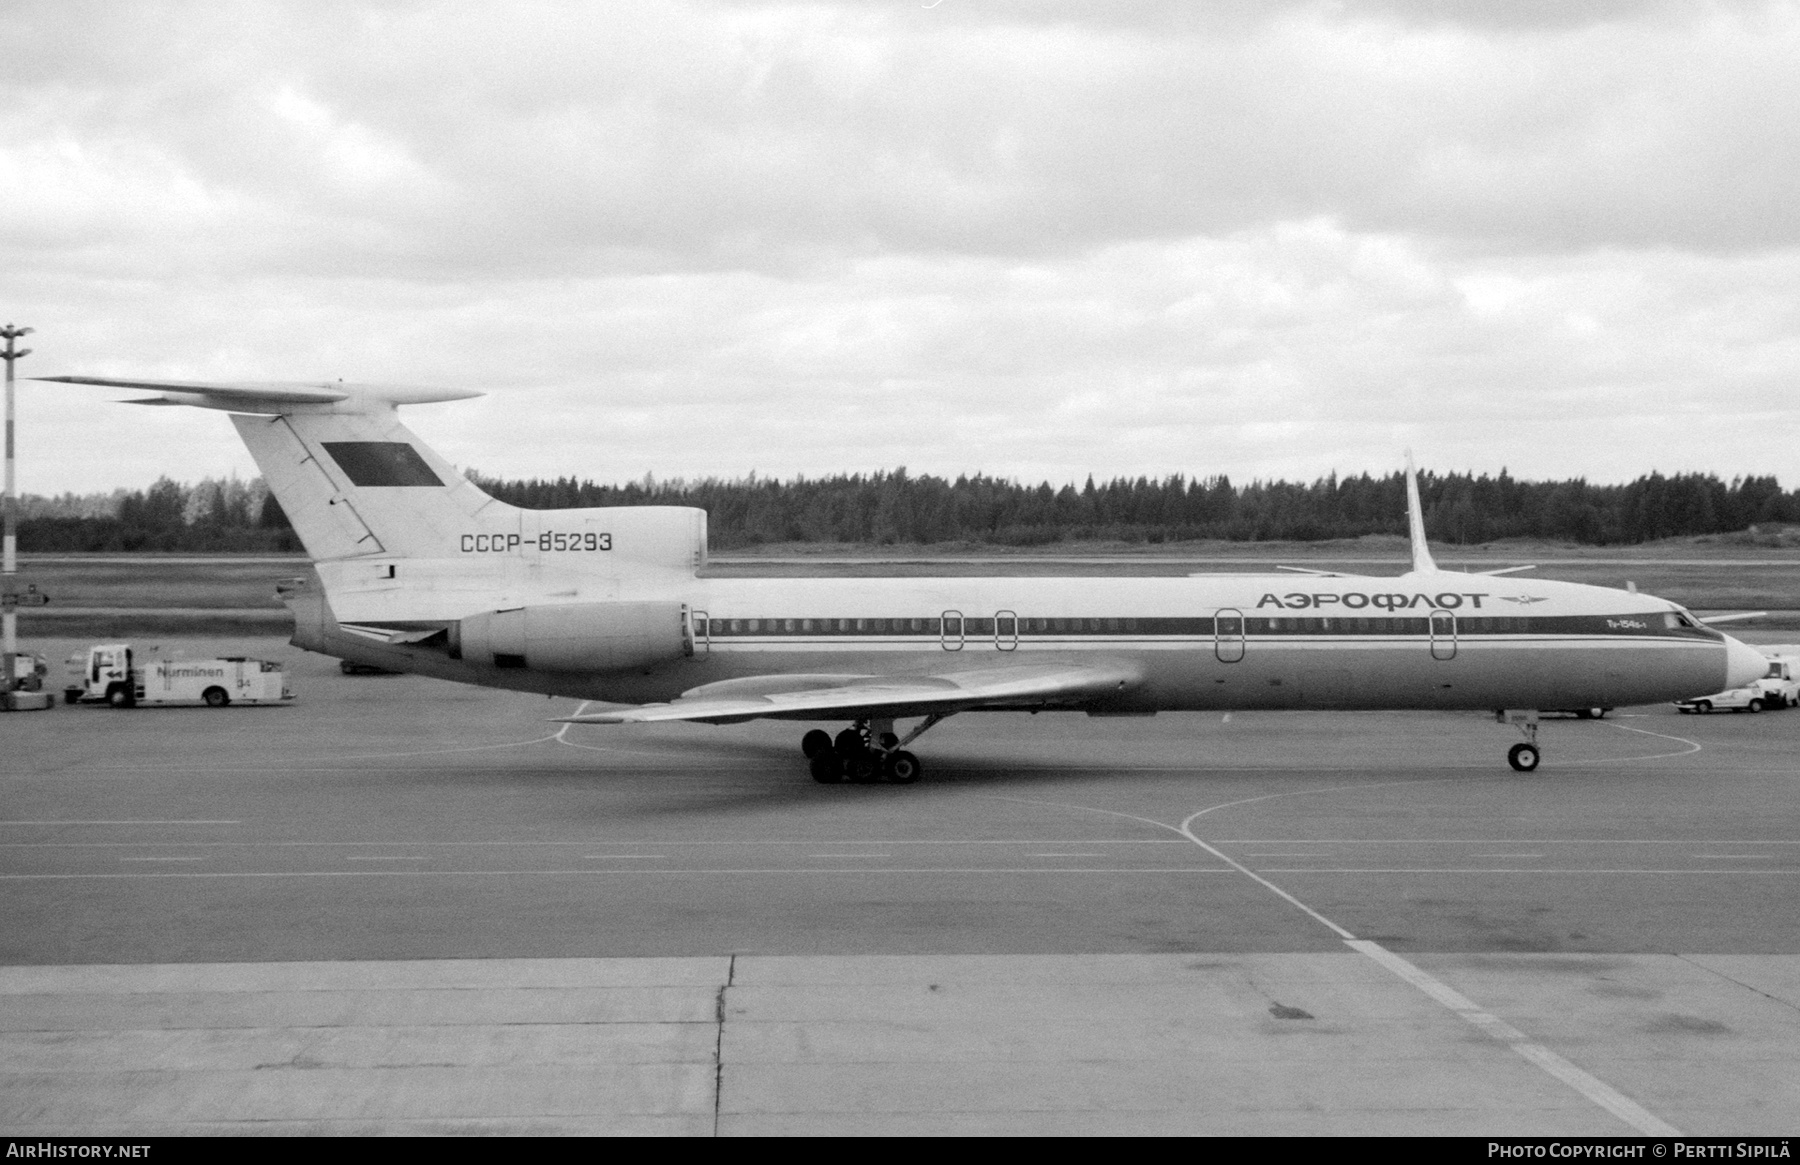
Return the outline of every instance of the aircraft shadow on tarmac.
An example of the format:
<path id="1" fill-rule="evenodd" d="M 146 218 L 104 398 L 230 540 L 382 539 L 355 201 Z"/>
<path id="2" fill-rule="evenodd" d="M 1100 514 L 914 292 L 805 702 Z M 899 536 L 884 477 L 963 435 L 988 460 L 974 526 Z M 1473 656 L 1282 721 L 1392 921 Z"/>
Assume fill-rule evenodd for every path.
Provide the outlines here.
<path id="1" fill-rule="evenodd" d="M 1203 796 L 1206 776 L 1242 778 L 1251 774 L 1240 771 L 1209 773 L 1207 763 L 1157 765 L 1152 772 L 1137 764 L 1046 760 L 1042 756 L 1023 763 L 990 756 L 959 754 L 954 748 L 932 755 L 924 780 L 905 787 L 881 782 L 820 785 L 807 776 L 797 750 L 785 740 L 630 738 L 614 735 L 615 745 L 597 746 L 578 741 L 544 742 L 540 749 L 580 744 L 608 762 L 590 769 L 559 767 L 537 770 L 535 777 L 570 788 L 619 776 L 665 778 L 664 791 L 683 794 L 658 804 L 634 804 L 633 816 L 678 818 L 741 808 L 764 810 L 838 804 L 894 804 L 899 798 L 927 798 L 935 804 L 944 796 L 973 792 L 1040 793 L 1066 780 L 1105 777 L 1115 767 L 1135 777 L 1179 781 Z M 1340 786 L 1359 775 L 1342 768 L 1315 771 L 1269 767 L 1253 774 L 1260 779 L 1314 778 L 1321 787 Z M 1412 776 L 1420 783 L 1519 778 L 1512 772 L 1459 772 L 1451 777 L 1428 765 Z M 1373 759 L 1361 776 L 1385 784 L 1408 780 L 1409 775 Z M 668 768 L 664 759 L 689 762 L 681 769 Z M 655 762 L 634 765 L 634 755 Z"/>

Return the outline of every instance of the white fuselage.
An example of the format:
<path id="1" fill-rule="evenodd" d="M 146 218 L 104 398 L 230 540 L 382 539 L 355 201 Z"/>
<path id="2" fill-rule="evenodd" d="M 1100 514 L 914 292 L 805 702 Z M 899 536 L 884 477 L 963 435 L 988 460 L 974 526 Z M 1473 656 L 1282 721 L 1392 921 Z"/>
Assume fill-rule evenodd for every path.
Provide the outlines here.
<path id="1" fill-rule="evenodd" d="M 552 673 L 490 667 L 480 660 L 453 660 L 427 649 L 380 643 L 338 629 L 320 603 L 313 614 L 298 601 L 296 642 L 335 654 L 469 682 L 621 703 L 663 702 L 705 684 L 770 674 L 938 674 L 1011 660 L 1123 662 L 1140 677 L 1130 688 L 1087 709 L 1116 712 L 1263 708 L 1360 709 L 1588 707 L 1665 701 L 1719 689 L 1728 675 L 1729 640 L 1653 596 L 1567 583 L 1443 572 L 1386 578 L 1247 575 L 1177 577 L 701 578 L 665 571 L 609 576 L 512 570 L 477 595 L 466 566 L 442 592 L 430 585 L 431 567 L 413 560 L 364 589 L 327 566 L 337 620 L 386 626 L 454 619 L 501 607 L 597 601 L 680 600 L 690 610 L 692 654 L 628 673 Z"/>

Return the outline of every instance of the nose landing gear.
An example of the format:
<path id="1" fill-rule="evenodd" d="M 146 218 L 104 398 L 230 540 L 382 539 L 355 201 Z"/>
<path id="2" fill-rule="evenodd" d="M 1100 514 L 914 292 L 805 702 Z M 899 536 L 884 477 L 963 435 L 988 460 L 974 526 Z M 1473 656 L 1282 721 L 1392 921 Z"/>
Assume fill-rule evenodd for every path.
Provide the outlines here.
<path id="1" fill-rule="evenodd" d="M 915 784 L 923 774 L 922 763 L 917 756 L 901 747 L 911 742 L 951 713 L 931 714 L 903 739 L 894 734 L 892 719 L 860 719 L 833 737 L 819 729 L 810 730 L 802 737 L 801 748 L 808 761 L 810 775 L 817 783 L 834 784 L 848 780 L 853 783 L 873 783 L 881 781 L 897 784 Z"/>

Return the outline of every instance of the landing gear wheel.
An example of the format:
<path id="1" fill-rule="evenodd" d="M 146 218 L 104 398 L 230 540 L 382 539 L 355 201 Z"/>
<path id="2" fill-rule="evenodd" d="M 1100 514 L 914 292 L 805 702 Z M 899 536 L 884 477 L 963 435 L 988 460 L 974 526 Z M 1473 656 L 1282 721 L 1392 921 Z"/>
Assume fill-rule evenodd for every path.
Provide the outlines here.
<path id="1" fill-rule="evenodd" d="M 884 757 L 883 768 L 887 778 L 890 782 L 898 784 L 908 784 L 917 782 L 922 774 L 922 765 L 915 755 L 907 751 L 896 751 Z"/>
<path id="2" fill-rule="evenodd" d="M 835 750 L 839 756 L 847 759 L 865 750 L 864 742 L 861 734 L 854 728 L 846 728 L 838 733 L 834 742 Z"/>
<path id="3" fill-rule="evenodd" d="M 203 700 L 208 707 L 219 708 L 227 706 L 230 701 L 228 693 L 222 688 L 215 686 L 206 689 L 203 694 Z"/>
<path id="4" fill-rule="evenodd" d="M 1537 746 L 1525 742 L 1513 745 L 1508 754 L 1508 762 L 1514 771 L 1527 772 L 1533 771 L 1538 767 L 1540 756 Z"/>
<path id="5" fill-rule="evenodd" d="M 804 734 L 801 743 L 801 751 L 809 761 L 832 750 L 832 739 L 828 733 L 819 729 L 813 729 Z"/>
<path id="6" fill-rule="evenodd" d="M 812 777 L 817 783 L 830 784 L 840 783 L 843 779 L 843 762 L 833 753 L 827 752 L 810 757 L 809 768 Z"/>
<path id="7" fill-rule="evenodd" d="M 881 771 L 880 758 L 865 751 L 847 760 L 843 766 L 847 773 L 849 780 L 854 783 L 872 783 L 879 778 Z"/>

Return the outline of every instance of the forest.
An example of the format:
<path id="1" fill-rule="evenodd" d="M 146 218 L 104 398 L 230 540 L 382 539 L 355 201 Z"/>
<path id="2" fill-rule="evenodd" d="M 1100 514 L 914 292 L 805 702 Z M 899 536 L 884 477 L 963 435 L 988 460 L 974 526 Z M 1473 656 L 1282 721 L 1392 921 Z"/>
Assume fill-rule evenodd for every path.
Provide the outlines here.
<path id="1" fill-rule="evenodd" d="M 900 470 L 788 480 L 716 479 L 605 485 L 573 478 L 512 480 L 469 475 L 483 490 L 504 501 L 532 509 L 654 504 L 706 508 L 712 549 L 729 550 L 783 543 L 863 545 L 948 544 L 1038 547 L 1064 542 L 1176 543 L 1200 540 L 1304 542 L 1406 532 L 1404 476 L 1327 476 L 1309 483 L 1255 481 L 1239 485 L 1222 476 L 1088 480 L 1082 485 L 1025 484 L 1002 478 L 914 476 Z M 1519 480 L 1502 471 L 1498 476 L 1423 472 L 1420 481 L 1428 535 L 1438 543 L 1468 545 L 1518 537 L 1590 545 L 1631 544 L 1677 536 L 1731 533 L 1762 525 L 1800 523 L 1800 490 L 1784 492 L 1774 476 L 1721 479 L 1714 474 L 1648 474 L 1626 484 Z M 191 486 L 163 478 L 146 490 L 23 500 L 19 533 L 21 552 L 298 552 L 301 547 L 279 506 L 260 481 L 210 480 Z"/>

